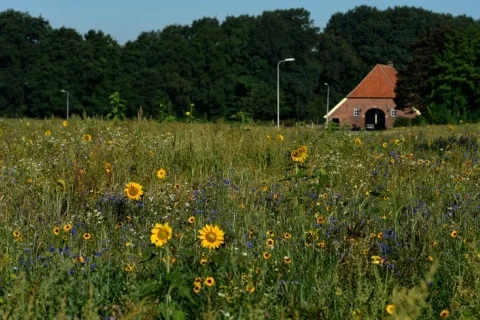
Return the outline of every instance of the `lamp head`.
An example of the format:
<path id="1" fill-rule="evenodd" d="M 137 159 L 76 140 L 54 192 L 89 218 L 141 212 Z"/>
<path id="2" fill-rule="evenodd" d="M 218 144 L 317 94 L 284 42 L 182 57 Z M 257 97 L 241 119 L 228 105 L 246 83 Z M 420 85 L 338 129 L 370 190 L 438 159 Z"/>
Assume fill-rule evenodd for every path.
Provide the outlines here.
<path id="1" fill-rule="evenodd" d="M 325 86 L 329 86 L 329 84 L 328 83 L 324 83 Z"/>
<path id="2" fill-rule="evenodd" d="M 295 61 L 295 59 L 293 58 L 289 58 L 285 59 L 285 61 Z"/>

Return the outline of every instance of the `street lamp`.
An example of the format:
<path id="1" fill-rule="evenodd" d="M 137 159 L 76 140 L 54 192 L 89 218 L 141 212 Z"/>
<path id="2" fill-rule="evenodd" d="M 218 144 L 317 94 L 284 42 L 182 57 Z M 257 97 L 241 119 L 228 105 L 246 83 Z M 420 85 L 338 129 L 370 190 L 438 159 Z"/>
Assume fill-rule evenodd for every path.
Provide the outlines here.
<path id="1" fill-rule="evenodd" d="M 62 88 L 61 92 L 66 93 L 67 97 L 66 106 L 66 118 L 68 122 L 69 116 L 69 92 L 63 89 Z"/>
<path id="2" fill-rule="evenodd" d="M 328 121 L 329 123 L 328 119 L 329 107 L 329 85 L 328 83 L 324 83 L 325 86 L 327 86 L 327 100 L 326 105 L 327 111 L 326 122 L 327 127 L 328 125 Z"/>
<path id="3" fill-rule="evenodd" d="M 288 58 L 278 62 L 277 67 L 277 128 L 279 131 L 280 127 L 280 85 L 279 87 L 280 81 L 280 64 L 283 62 L 288 62 L 295 61 L 295 59 L 293 58 Z"/>

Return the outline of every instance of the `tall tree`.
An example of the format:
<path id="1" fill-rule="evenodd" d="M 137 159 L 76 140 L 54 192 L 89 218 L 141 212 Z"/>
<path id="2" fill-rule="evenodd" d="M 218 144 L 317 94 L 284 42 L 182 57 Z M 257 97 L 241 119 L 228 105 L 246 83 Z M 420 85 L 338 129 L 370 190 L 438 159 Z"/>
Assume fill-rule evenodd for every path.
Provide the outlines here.
<path id="1" fill-rule="evenodd" d="M 35 18 L 26 13 L 22 13 L 12 10 L 8 10 L 0 13 L 0 114 L 7 116 L 17 116 L 26 114 L 31 106 L 31 101 L 32 97 L 37 91 L 41 89 L 34 71 L 41 62 L 41 51 L 39 47 L 51 30 L 49 23 L 42 18 Z"/>

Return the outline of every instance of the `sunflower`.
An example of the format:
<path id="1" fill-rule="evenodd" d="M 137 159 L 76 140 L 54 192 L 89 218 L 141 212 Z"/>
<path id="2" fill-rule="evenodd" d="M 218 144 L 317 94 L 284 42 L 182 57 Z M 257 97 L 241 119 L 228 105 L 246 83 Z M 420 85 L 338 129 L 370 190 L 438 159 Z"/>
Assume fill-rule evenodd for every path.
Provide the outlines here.
<path id="1" fill-rule="evenodd" d="M 13 230 L 13 234 L 14 238 L 21 238 L 21 236 L 22 236 L 20 231 L 19 230 L 15 230 L 14 232 Z"/>
<path id="2" fill-rule="evenodd" d="M 291 153 L 291 158 L 294 162 L 298 162 L 303 163 L 306 159 L 308 156 L 307 154 L 308 150 L 306 146 L 301 146 L 296 149 L 294 149 Z"/>
<path id="3" fill-rule="evenodd" d="M 201 291 L 201 286 L 196 284 L 195 284 L 193 288 L 194 293 L 197 294 Z"/>
<path id="4" fill-rule="evenodd" d="M 270 247 L 273 247 L 275 241 L 272 239 L 267 239 L 266 241 L 266 245 Z"/>
<path id="5" fill-rule="evenodd" d="M 284 260 L 283 260 L 285 264 L 290 264 L 291 263 L 291 259 L 287 256 L 284 256 Z"/>
<path id="6" fill-rule="evenodd" d="M 391 315 L 393 315 L 396 311 L 396 306 L 394 304 L 390 304 L 386 306 L 386 312 Z"/>
<path id="7" fill-rule="evenodd" d="M 319 224 L 323 224 L 325 221 L 325 217 L 321 216 L 320 216 L 316 218 L 316 223 Z"/>
<path id="8" fill-rule="evenodd" d="M 218 226 L 214 225 L 209 225 L 207 224 L 204 228 L 199 231 L 200 235 L 197 237 L 202 241 L 201 245 L 205 248 L 214 249 L 218 248 L 220 245 L 224 243 L 224 233 Z"/>
<path id="9" fill-rule="evenodd" d="M 142 195 L 144 194 L 143 190 L 141 185 L 135 182 L 129 182 L 124 190 L 125 193 L 129 200 L 140 200 Z"/>
<path id="10" fill-rule="evenodd" d="M 128 272 L 132 272 L 133 270 L 133 266 L 129 264 L 125 267 L 125 271 Z"/>
<path id="11" fill-rule="evenodd" d="M 120 229 L 121 228 L 123 227 L 123 222 L 117 222 L 115 226 L 115 227 Z"/>
<path id="12" fill-rule="evenodd" d="M 382 257 L 374 255 L 375 256 L 371 256 L 372 263 L 375 264 L 381 264 L 385 261 L 384 260 Z"/>
<path id="13" fill-rule="evenodd" d="M 57 236 L 60 234 L 60 228 L 57 226 L 55 226 L 52 230 L 53 234 Z"/>
<path id="14" fill-rule="evenodd" d="M 249 293 L 254 293 L 255 291 L 255 286 L 252 284 L 250 284 L 245 287 L 245 291 Z"/>
<path id="15" fill-rule="evenodd" d="M 356 138 L 355 141 L 355 146 L 359 147 L 360 146 L 362 145 L 362 140 L 360 138 Z"/>
<path id="16" fill-rule="evenodd" d="M 196 220 L 194 216 L 190 216 L 187 221 L 189 221 L 187 222 L 191 224 L 195 223 Z"/>
<path id="17" fill-rule="evenodd" d="M 291 239 L 292 235 L 290 233 L 286 232 L 283 234 L 283 238 L 286 240 Z"/>
<path id="18" fill-rule="evenodd" d="M 215 283 L 215 279 L 212 277 L 207 277 L 204 282 L 206 286 L 209 286 L 210 287 L 214 285 Z"/>
<path id="19" fill-rule="evenodd" d="M 450 234 L 450 235 L 452 238 L 456 238 L 458 236 L 458 232 L 456 230 L 452 230 Z"/>
<path id="20" fill-rule="evenodd" d="M 90 233 L 84 233 L 83 236 L 84 240 L 90 240 L 92 237 Z"/>
<path id="21" fill-rule="evenodd" d="M 52 131 L 48 130 L 46 131 L 45 132 L 45 136 L 47 137 L 51 136 L 51 132 Z"/>
<path id="22" fill-rule="evenodd" d="M 69 222 L 67 225 L 66 223 L 63 227 L 64 232 L 68 232 L 72 230 L 72 226 Z"/>
<path id="23" fill-rule="evenodd" d="M 276 140 L 282 142 L 284 140 L 284 136 L 280 134 L 276 136 Z"/>
<path id="24" fill-rule="evenodd" d="M 202 281 L 202 278 L 200 277 L 196 277 L 194 281 L 194 285 L 201 285 Z"/>
<path id="25" fill-rule="evenodd" d="M 68 127 L 69 126 L 69 122 L 66 120 L 64 120 L 62 124 L 64 128 L 65 127 Z"/>
<path id="26" fill-rule="evenodd" d="M 113 173 L 112 172 L 112 164 L 107 162 L 105 165 L 105 170 L 107 174 Z"/>
<path id="27" fill-rule="evenodd" d="M 386 149 L 388 148 L 388 143 L 386 142 L 385 141 L 382 145 L 383 148 Z"/>
<path id="28" fill-rule="evenodd" d="M 200 261 L 200 265 L 202 265 L 202 266 L 207 264 L 208 260 L 204 258 L 201 258 Z"/>
<path id="29" fill-rule="evenodd" d="M 164 168 L 160 168 L 156 173 L 157 178 L 160 180 L 166 179 L 165 178 L 167 173 L 165 169 Z"/>
<path id="30" fill-rule="evenodd" d="M 271 258 L 271 254 L 268 252 L 264 252 L 263 254 L 263 258 L 266 260 L 270 259 Z"/>
<path id="31" fill-rule="evenodd" d="M 89 134 L 85 134 L 82 136 L 82 140 L 86 142 L 88 142 L 92 140 L 92 136 Z"/>
<path id="32" fill-rule="evenodd" d="M 445 309 L 441 311 L 439 315 L 441 316 L 439 317 L 443 319 L 446 318 L 450 316 L 450 314 L 449 310 Z"/>
<path id="33" fill-rule="evenodd" d="M 80 256 L 77 257 L 72 259 L 73 262 L 76 263 L 83 263 L 85 262 L 85 258 L 84 257 L 80 255 Z"/>
<path id="34" fill-rule="evenodd" d="M 152 227 L 151 234 L 151 238 L 150 236 L 151 243 L 152 243 L 159 247 L 163 246 L 166 242 L 172 238 L 172 228 L 167 224 L 169 223 L 161 224 L 157 223 L 153 229 Z"/>

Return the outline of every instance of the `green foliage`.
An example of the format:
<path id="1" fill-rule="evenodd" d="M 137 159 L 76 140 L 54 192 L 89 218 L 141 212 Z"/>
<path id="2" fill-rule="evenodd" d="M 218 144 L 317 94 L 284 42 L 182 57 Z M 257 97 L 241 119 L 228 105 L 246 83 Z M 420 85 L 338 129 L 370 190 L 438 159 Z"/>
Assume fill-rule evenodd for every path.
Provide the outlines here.
<path id="1" fill-rule="evenodd" d="M 110 111 L 107 115 L 107 119 L 118 119 L 122 120 L 125 118 L 126 100 L 121 99 L 120 96 L 119 92 L 115 92 L 108 97 L 110 105 Z"/>
<path id="2" fill-rule="evenodd" d="M 415 107 L 423 111 L 425 117 L 430 123 L 445 124 L 450 124 L 462 122 L 477 122 L 480 118 L 480 111 L 478 107 L 480 99 L 480 92 L 478 88 L 478 82 L 480 78 L 480 64 L 476 53 L 480 48 L 480 28 L 477 22 L 460 19 L 430 32 L 414 46 L 412 59 L 405 69 L 401 69 L 399 75 L 400 79 L 396 88 L 397 96 L 396 100 L 397 108 Z"/>
<path id="3" fill-rule="evenodd" d="M 69 89 L 71 113 L 81 116 L 114 116 L 108 103 L 111 92 L 119 91 L 129 103 L 122 112 L 126 118 L 135 118 L 140 107 L 145 117 L 164 121 L 185 118 L 185 105 L 195 103 L 195 119 L 214 120 L 230 117 L 241 112 L 250 114 L 257 121 L 273 121 L 276 117 L 276 68 L 278 61 L 294 56 L 295 62 L 281 65 L 280 102 L 282 119 L 319 123 L 325 111 L 326 82 L 330 89 L 330 100 L 333 105 L 349 93 L 375 64 L 391 61 L 400 69 L 408 68 L 400 74 L 397 106 L 417 106 L 423 111 L 431 104 L 431 116 L 426 112 L 427 120 L 437 122 L 476 121 L 477 117 L 477 71 L 475 53 L 478 49 L 477 30 L 466 28 L 474 23 L 471 18 L 450 16 L 410 7 L 394 7 L 383 11 L 367 6 L 360 6 L 343 13 L 333 14 L 324 31 L 315 26 L 308 11 L 302 8 L 268 11 L 256 16 L 229 16 L 222 23 L 216 18 L 205 17 L 186 25 L 169 25 L 162 30 L 142 32 L 136 39 L 121 46 L 109 35 L 101 31 L 89 30 L 84 36 L 69 28 L 52 28 L 46 20 L 11 10 L 0 12 L 0 116 L 43 118 L 64 115 L 62 89 Z M 464 28 L 463 32 L 449 34 L 447 24 Z M 158 108 L 161 101 L 166 108 Z"/>
<path id="4" fill-rule="evenodd" d="M 412 124 L 412 119 L 404 117 L 397 117 L 394 124 L 394 127 L 410 127 Z"/>
<path id="5" fill-rule="evenodd" d="M 65 127 L 60 120 L 0 120 L 0 186 L 4 191 L 0 203 L 0 316 L 30 319 L 61 318 L 156 318 L 185 319 L 198 317 L 348 319 L 357 316 L 385 318 L 387 304 L 396 304 L 399 317 L 436 319 L 444 308 L 454 316 L 477 317 L 480 303 L 479 286 L 475 280 L 480 274 L 477 182 L 480 174 L 477 161 L 479 149 L 478 125 L 416 127 L 377 132 L 319 131 L 302 125 L 278 132 L 277 128 L 249 125 L 249 131 L 233 125 L 186 123 L 160 123 L 139 117 L 130 121 L 110 121 L 73 117 Z M 225 232 L 224 243 L 216 251 L 203 248 L 198 238 L 199 232 L 207 223 L 217 225 Z M 167 222 L 173 227 L 172 238 L 162 247 L 153 246 L 150 241 L 152 226 Z M 128 200 L 124 190 L 130 180 L 143 186 L 144 195 L 137 201 Z M 292 163 L 291 152 L 300 146 L 307 146 L 307 156 L 304 162 Z M 216 283 L 209 288 L 204 282 L 207 277 L 213 277 Z M 161 168 L 166 168 L 166 176 L 160 180 L 156 173 Z M 202 286 L 198 292 L 193 291 L 196 278 Z M 70 223 L 72 230 L 63 231 Z"/>

